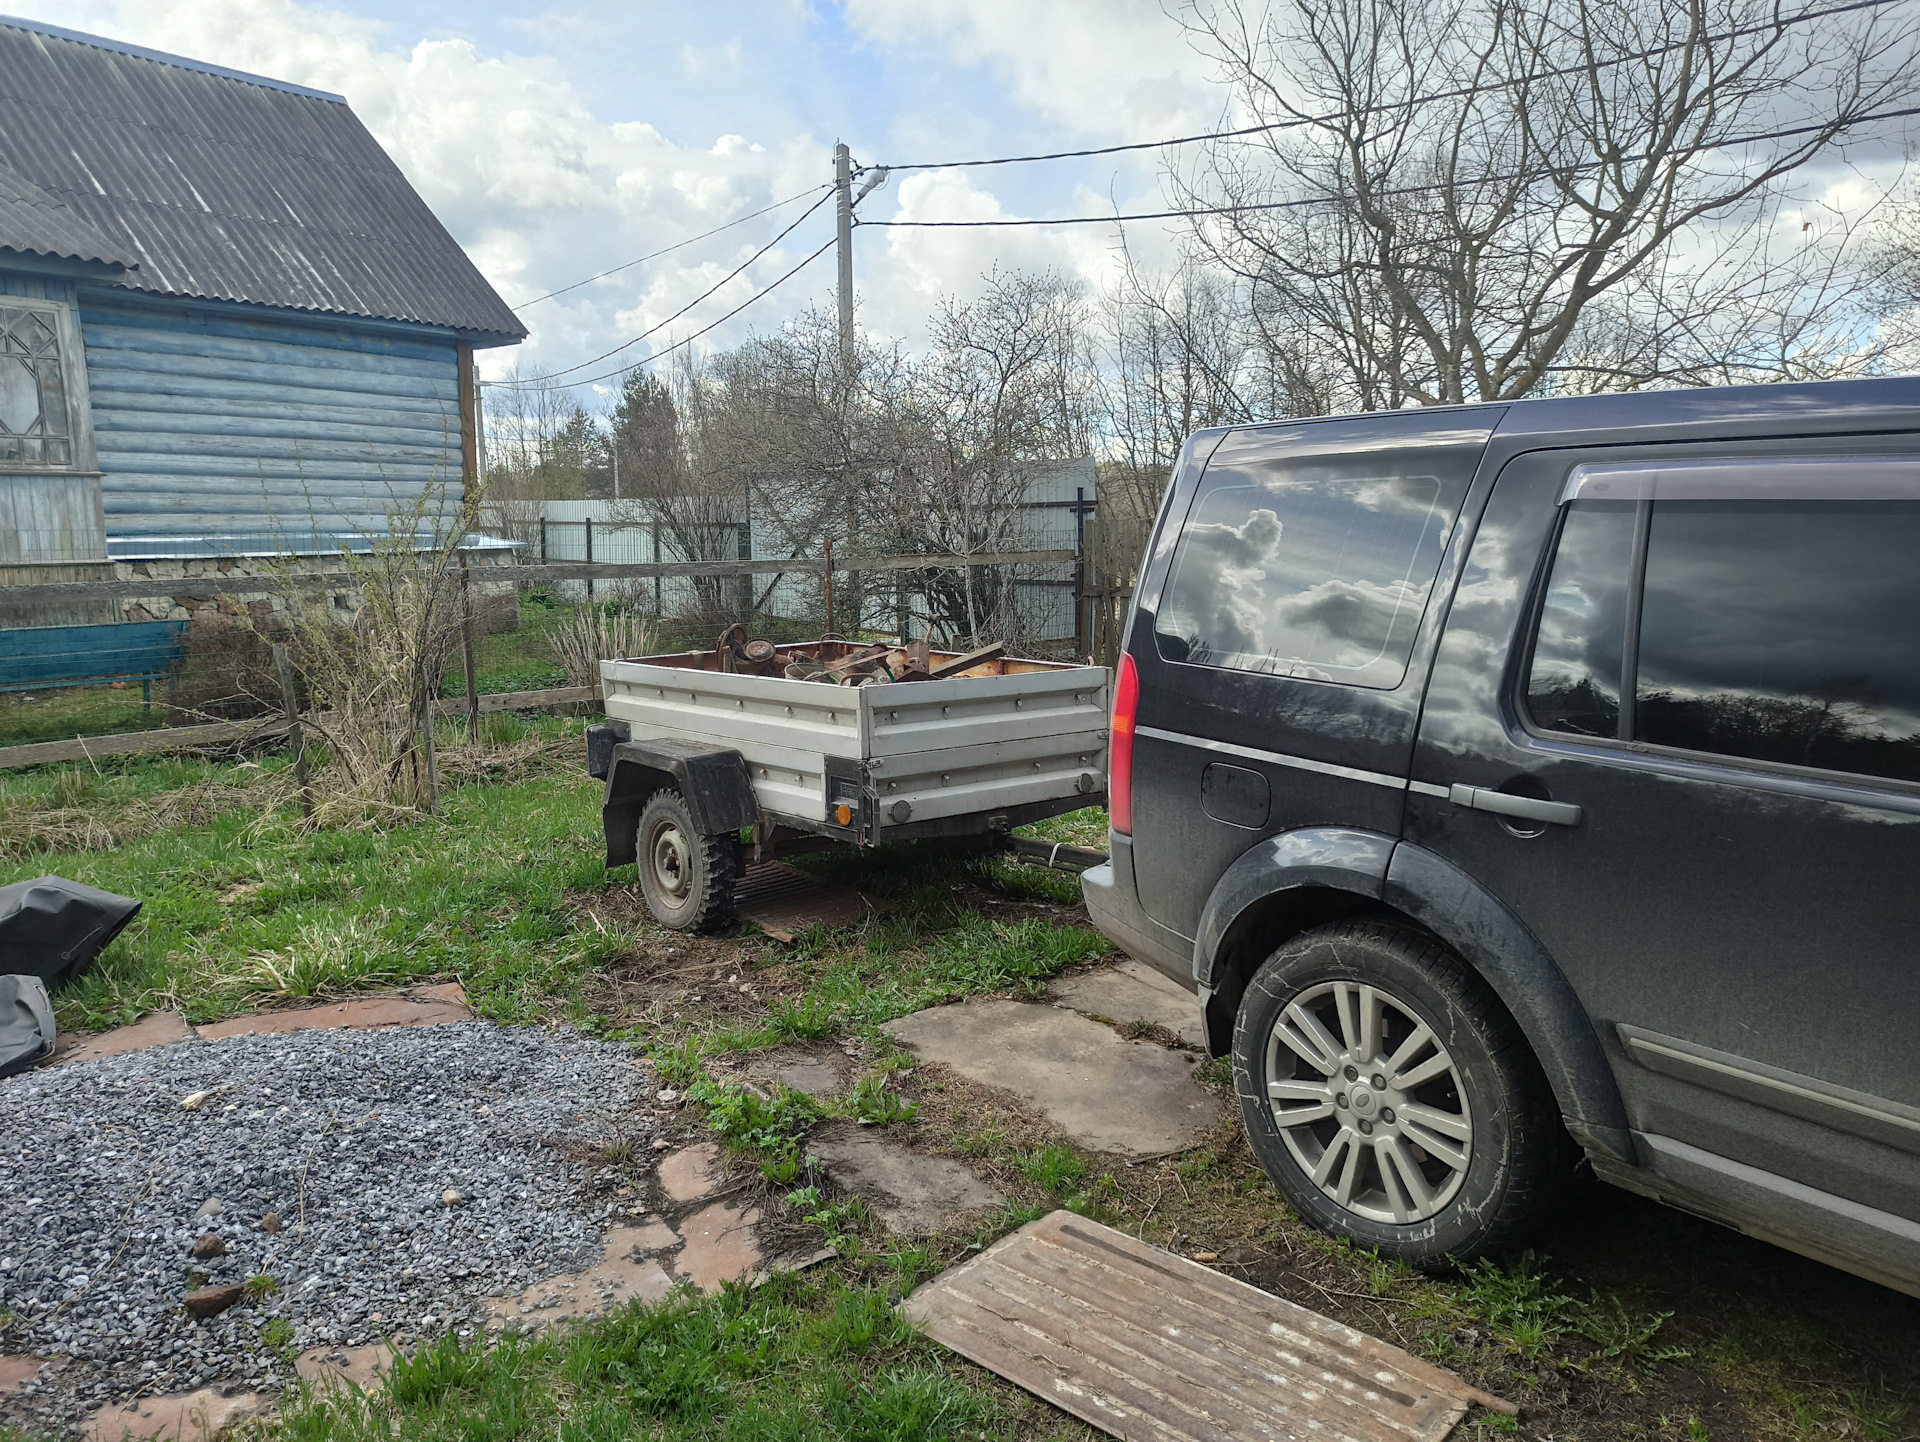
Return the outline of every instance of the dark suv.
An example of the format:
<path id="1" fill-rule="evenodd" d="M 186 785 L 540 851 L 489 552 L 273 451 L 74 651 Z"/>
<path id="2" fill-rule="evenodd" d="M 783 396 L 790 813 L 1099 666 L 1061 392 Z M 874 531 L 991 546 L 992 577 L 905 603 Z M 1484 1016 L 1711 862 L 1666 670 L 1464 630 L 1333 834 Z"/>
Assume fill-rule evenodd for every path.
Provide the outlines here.
<path id="1" fill-rule="evenodd" d="M 1604 1179 L 1920 1295 L 1920 381 L 1873 381 L 1581 397 L 1202 431 L 1187 443 L 1150 542 L 1114 694 L 1110 862 L 1085 876 L 1088 909 L 1104 933 L 1198 993 L 1211 1052 L 1230 1056 L 1252 1149 L 1293 1206 L 1321 1227 L 1418 1264 L 1510 1247 L 1538 1217 L 1574 1142 Z"/>

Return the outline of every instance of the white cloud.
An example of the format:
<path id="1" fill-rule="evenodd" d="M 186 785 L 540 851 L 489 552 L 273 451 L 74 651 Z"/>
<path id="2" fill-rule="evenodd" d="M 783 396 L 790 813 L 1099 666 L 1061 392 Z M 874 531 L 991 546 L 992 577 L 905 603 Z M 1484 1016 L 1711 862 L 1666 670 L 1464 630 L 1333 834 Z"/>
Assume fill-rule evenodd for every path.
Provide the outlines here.
<path id="1" fill-rule="evenodd" d="M 822 183 L 829 175 L 831 141 L 777 118 L 822 92 L 797 64 L 779 94 L 754 76 L 786 75 L 785 47 L 809 20 L 803 0 L 680 28 L 645 60 L 633 88 L 589 99 L 591 61 L 625 36 L 630 15 L 587 7 L 463 17 L 492 30 L 389 21 L 298 0 L 14 0 L 28 12 L 59 24 L 342 94 L 509 304 L 516 305 Z M 988 131 L 1130 140 L 1200 121 L 1207 94 L 1195 62 L 1153 0 L 1082 0 L 1039 7 L 998 0 L 934 0 L 915 9 L 850 0 L 846 16 L 867 49 L 847 63 L 942 77 L 944 100 L 908 104 L 885 122 L 900 145 L 955 103 L 981 118 Z M 863 230 L 855 246 L 864 325 L 914 342 L 935 299 L 971 292 L 990 267 L 1054 268 L 1096 283 L 1115 268 L 1112 229 Z M 486 369 L 568 367 L 662 321 L 738 265 L 800 210 L 798 206 L 528 309 L 529 343 L 483 357 Z M 905 175 L 863 207 L 875 219 L 998 217 L 1008 193 L 1032 196 L 1037 214 L 1109 210 L 1110 197 L 1071 182 L 1074 175 L 967 171 Z M 831 234 L 831 210 L 823 207 L 801 230 L 655 341 L 697 329 L 788 269 Z M 708 344 L 731 343 L 833 293 L 832 258 L 824 257 L 783 292 L 715 332 Z M 1124 204 L 1158 199 L 1152 155 L 1115 171 Z M 692 93 L 730 128 L 707 143 L 684 143 Z M 627 113 L 606 119 L 597 111 L 617 103 Z"/>
<path id="2" fill-rule="evenodd" d="M 1034 271 L 1052 269 L 1097 285 L 1116 268 L 1112 233 L 1107 227 L 864 230 L 860 232 L 858 257 L 880 282 L 870 285 L 856 278 L 866 304 L 865 324 L 885 334 L 912 336 L 932 301 L 950 294 L 967 295 L 993 266 Z M 1013 220 L 993 193 L 981 187 L 968 171 L 942 170 L 910 175 L 899 184 L 897 210 L 886 218 L 902 220 Z M 1090 214 L 1106 209 L 1105 201 L 1082 191 L 1061 202 Z M 885 234 L 884 250 L 873 238 Z"/>
<path id="3" fill-rule="evenodd" d="M 1210 65 L 1194 53 L 1157 0 L 917 0 L 845 0 L 847 22 L 870 41 L 893 46 L 932 46 L 946 61 L 989 66 L 1004 79 L 1016 102 L 1069 133 L 1145 141 L 1206 127 L 1216 115 L 1220 93 L 1209 81 Z"/>

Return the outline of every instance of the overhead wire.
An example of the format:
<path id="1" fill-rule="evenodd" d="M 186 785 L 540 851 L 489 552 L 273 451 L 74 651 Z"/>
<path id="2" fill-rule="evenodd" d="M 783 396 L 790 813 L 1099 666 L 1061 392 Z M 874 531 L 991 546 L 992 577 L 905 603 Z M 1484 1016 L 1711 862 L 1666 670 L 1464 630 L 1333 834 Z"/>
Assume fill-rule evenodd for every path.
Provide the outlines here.
<path id="1" fill-rule="evenodd" d="M 1280 201 L 1173 209 L 1155 212 L 1043 218 L 1010 218 L 983 220 L 854 220 L 856 226 L 882 228 L 1001 228 L 1114 223 L 1171 218 L 1189 218 L 1302 208 L 1327 204 L 1338 197 L 1312 196 Z M 1815 132 L 1830 127 L 1830 121 L 1735 137 L 1674 152 L 1678 155 L 1696 154 Z M 1638 162 L 1658 158 L 1652 153 L 1600 158 L 1571 167 L 1549 167 L 1485 178 L 1501 182 L 1538 178 L 1610 164 Z M 1870 113 L 1846 122 L 1845 129 L 1878 121 L 1920 115 L 1920 105 Z M 1375 193 L 1385 196 L 1425 193 L 1452 188 L 1453 182 L 1442 181 L 1382 189 Z"/>
<path id="2" fill-rule="evenodd" d="M 1697 37 L 1604 60 L 1516 77 L 1488 85 L 1473 85 L 1385 104 L 1161 140 L 1029 155 L 855 167 L 854 173 L 971 168 L 1094 157 L 1236 138 L 1353 118 L 1486 93 L 1565 74 L 1585 73 L 1656 56 L 1683 45 L 1703 43 Z M 794 231 L 831 196 L 834 186 L 827 184 L 807 190 L 692 237 L 525 302 L 518 311 L 664 255 L 791 204 L 818 190 L 824 192 L 790 225 L 719 282 L 646 331 L 597 356 L 540 379 L 550 381 L 604 361 L 659 332 L 732 281 Z M 1185 219 L 1300 208 L 1328 203 L 1329 197 L 1304 197 L 1281 201 L 1104 215 L 959 221 L 866 220 L 853 216 L 854 225 L 881 228 L 1010 228 L 1055 225 L 1109 224 L 1160 219 Z M 691 344 L 793 278 L 835 244 L 831 239 L 789 271 L 701 330 L 637 362 L 568 385 L 585 385 L 620 376 Z M 1768 23 L 1736 28 L 1705 39 L 1709 42 L 1904 2 L 1900 0 L 1849 0 L 1842 4 L 1814 8 Z M 1829 121 L 1722 140 L 1681 153 L 1691 154 L 1800 135 L 1827 128 Z M 1856 117 L 1845 128 L 1920 114 L 1918 105 Z M 1405 195 L 1447 189 L 1447 182 L 1383 189 L 1381 195 Z M 1495 179 L 1545 178 L 1565 169 L 1558 166 Z M 1642 155 L 1595 160 L 1577 168 L 1654 158 Z"/>
<path id="3" fill-rule="evenodd" d="M 1786 27 L 1815 19 L 1906 3 L 1902 0 L 1849 0 L 1845 3 L 1811 9 L 1767 23 L 1738 27 L 1715 35 L 1695 37 L 1610 58 L 1513 77 L 1490 84 L 1474 84 L 1402 100 L 1249 126 L 1157 140 L 1057 152 L 939 162 L 892 164 L 877 168 L 891 172 L 986 167 L 1094 157 L 1245 137 L 1401 110 L 1446 100 L 1466 98 L 1569 74 L 1583 74 L 1651 58 L 1674 50 Z"/>
<path id="4" fill-rule="evenodd" d="M 602 375 L 567 383 L 571 385 L 589 385 L 623 376 L 632 371 L 657 361 L 690 344 L 739 314 L 750 306 L 781 287 L 833 247 L 838 240 L 834 236 L 788 271 L 706 326 L 659 351 Z"/>
<path id="5" fill-rule="evenodd" d="M 727 285 L 775 247 L 803 223 L 823 204 L 833 196 L 830 188 L 788 226 L 715 284 L 685 304 L 678 310 L 646 330 L 606 352 L 544 377 L 548 381 L 592 366 L 610 358 L 655 334 Z"/>
<path id="6" fill-rule="evenodd" d="M 783 208 L 820 190 L 831 190 L 832 182 L 808 189 L 758 210 L 739 216 L 713 228 L 632 260 L 620 264 L 511 308 L 517 312 L 649 261 L 656 259 L 745 223 Z"/>

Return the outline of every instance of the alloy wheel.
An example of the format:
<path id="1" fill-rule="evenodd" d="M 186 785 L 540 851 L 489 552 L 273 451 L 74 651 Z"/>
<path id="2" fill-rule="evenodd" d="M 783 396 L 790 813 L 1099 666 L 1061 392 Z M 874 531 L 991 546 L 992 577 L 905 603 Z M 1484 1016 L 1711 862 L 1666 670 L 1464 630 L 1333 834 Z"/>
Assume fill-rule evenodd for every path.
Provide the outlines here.
<path id="1" fill-rule="evenodd" d="M 1266 1048 L 1268 1104 L 1286 1147 L 1313 1185 L 1342 1208 L 1373 1221 L 1407 1225 L 1433 1218 L 1453 1200 L 1466 1176 L 1472 1153 L 1473 1117 L 1459 1069 L 1429 1023 L 1410 1004 L 1375 986 L 1338 980 L 1311 986 L 1289 1001 L 1274 1024 Z"/>

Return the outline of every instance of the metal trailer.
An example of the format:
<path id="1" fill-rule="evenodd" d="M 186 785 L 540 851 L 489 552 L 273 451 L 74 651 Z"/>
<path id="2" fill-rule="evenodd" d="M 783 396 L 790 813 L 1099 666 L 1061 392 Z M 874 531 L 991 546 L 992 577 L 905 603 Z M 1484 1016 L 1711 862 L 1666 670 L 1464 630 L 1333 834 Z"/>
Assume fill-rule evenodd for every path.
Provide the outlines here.
<path id="1" fill-rule="evenodd" d="M 603 817 L 609 867 L 637 861 L 642 892 L 655 918 L 674 929 L 711 929 L 733 915 L 734 885 L 748 861 L 836 841 L 866 848 L 895 841 L 945 839 L 1003 846 L 1012 827 L 1106 801 L 1108 675 L 1107 668 L 1000 657 L 946 679 L 851 686 L 719 670 L 718 652 L 691 652 L 601 663 L 607 723 L 588 729 L 588 772 L 606 783 Z M 821 643 L 777 648 L 781 657 L 818 654 Z M 934 653 L 936 663 L 958 659 L 954 653 Z"/>

